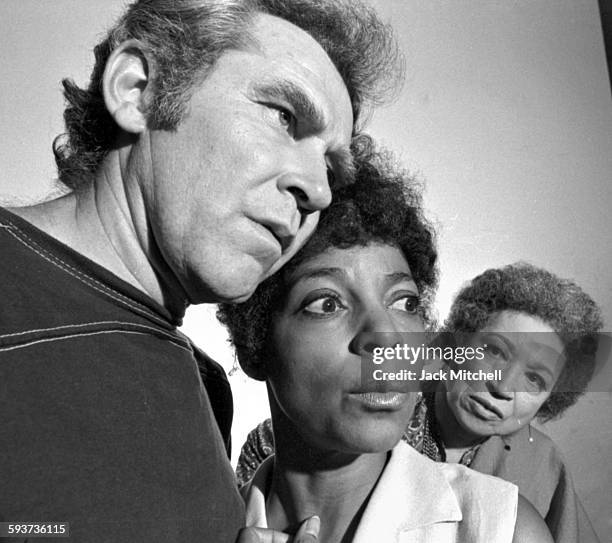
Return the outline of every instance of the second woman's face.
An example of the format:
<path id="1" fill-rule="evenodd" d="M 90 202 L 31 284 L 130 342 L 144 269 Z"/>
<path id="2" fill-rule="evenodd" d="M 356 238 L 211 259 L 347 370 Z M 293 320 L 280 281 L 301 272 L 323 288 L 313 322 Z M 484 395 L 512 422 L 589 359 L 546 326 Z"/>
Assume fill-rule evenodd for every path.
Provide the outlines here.
<path id="1" fill-rule="evenodd" d="M 409 391 L 406 382 L 362 380 L 360 356 L 369 354 L 374 346 L 395 346 L 400 332 L 423 332 L 423 324 L 419 311 L 419 293 L 403 254 L 395 247 L 375 243 L 365 246 L 342 249 L 333 248 L 299 265 L 289 278 L 289 289 L 285 304 L 273 322 L 273 342 L 275 355 L 267 366 L 267 378 L 272 397 L 283 415 L 310 446 L 320 449 L 348 453 L 380 452 L 391 449 L 399 440 L 414 405 L 414 393 Z"/>
<path id="2" fill-rule="evenodd" d="M 510 311 L 501 311 L 483 329 L 472 336 L 472 346 L 483 348 L 484 355 L 483 360 L 467 362 L 454 368 L 488 372 L 500 370 L 501 379 L 486 380 L 458 380 L 447 384 L 447 404 L 460 426 L 475 437 L 487 437 L 491 435 L 505 435 L 513 433 L 530 422 L 548 398 L 562 371 L 564 362 L 562 341 L 549 325 L 537 317 Z"/>

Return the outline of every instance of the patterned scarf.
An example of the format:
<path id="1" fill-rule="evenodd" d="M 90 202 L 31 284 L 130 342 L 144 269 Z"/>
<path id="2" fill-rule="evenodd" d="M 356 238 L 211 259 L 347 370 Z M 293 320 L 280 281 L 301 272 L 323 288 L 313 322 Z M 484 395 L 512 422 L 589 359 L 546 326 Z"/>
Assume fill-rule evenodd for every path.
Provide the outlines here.
<path id="1" fill-rule="evenodd" d="M 437 421 L 435 415 L 435 393 L 424 393 L 418 400 L 412 415 L 407 425 L 404 433 L 402 439 L 420 453 L 437 462 L 446 462 L 446 450 L 441 437 Z M 460 459 L 459 464 L 469 467 L 477 453 L 480 447 L 481 443 L 477 443 L 465 452 Z"/>

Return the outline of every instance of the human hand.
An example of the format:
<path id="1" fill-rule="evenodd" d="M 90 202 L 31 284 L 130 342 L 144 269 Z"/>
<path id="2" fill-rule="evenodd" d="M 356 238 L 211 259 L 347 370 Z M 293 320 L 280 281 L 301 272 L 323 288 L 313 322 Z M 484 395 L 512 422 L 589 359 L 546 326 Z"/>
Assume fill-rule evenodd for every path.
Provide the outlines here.
<path id="1" fill-rule="evenodd" d="M 271 529 L 250 527 L 242 529 L 236 543 L 317 543 L 320 526 L 320 518 L 315 515 L 302 522 L 297 532 L 293 535 Z"/>

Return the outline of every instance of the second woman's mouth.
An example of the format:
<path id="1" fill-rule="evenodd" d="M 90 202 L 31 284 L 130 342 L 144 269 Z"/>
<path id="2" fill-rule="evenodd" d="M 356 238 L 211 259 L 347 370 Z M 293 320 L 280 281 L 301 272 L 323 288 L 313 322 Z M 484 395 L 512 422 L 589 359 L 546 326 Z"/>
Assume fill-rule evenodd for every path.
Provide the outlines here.
<path id="1" fill-rule="evenodd" d="M 470 395 L 469 398 L 472 407 L 472 411 L 478 416 L 487 420 L 503 420 L 504 416 L 500 409 L 482 397 L 475 395 Z"/>

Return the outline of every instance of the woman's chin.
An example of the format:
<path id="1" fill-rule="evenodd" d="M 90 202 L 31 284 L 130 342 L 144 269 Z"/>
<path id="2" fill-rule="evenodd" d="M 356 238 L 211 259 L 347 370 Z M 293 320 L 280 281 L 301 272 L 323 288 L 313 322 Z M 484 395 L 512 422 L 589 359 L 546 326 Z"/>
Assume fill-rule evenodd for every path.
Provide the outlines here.
<path id="1" fill-rule="evenodd" d="M 399 432 L 395 429 L 391 429 L 387 431 L 379 427 L 375 429 L 365 429 L 357 435 L 352 437 L 353 438 L 347 441 L 346 446 L 351 452 L 359 454 L 366 454 L 386 452 L 394 448 L 400 440 L 402 435 L 403 429 Z"/>

